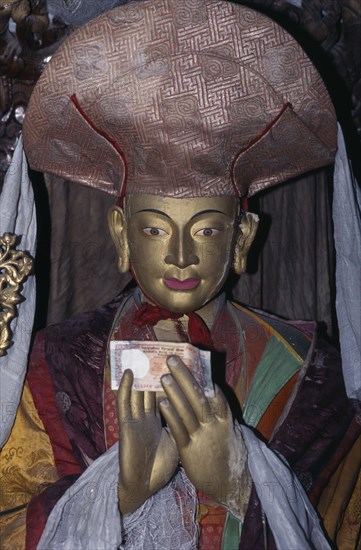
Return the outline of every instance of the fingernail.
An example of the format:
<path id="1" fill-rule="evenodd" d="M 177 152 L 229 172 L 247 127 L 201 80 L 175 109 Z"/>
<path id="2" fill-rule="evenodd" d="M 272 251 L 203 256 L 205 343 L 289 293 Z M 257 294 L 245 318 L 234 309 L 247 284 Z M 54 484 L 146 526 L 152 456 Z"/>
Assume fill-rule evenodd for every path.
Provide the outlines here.
<path id="1" fill-rule="evenodd" d="M 168 399 L 164 399 L 158 404 L 163 407 L 167 407 L 169 406 L 169 402 Z"/>
<path id="2" fill-rule="evenodd" d="M 172 381 L 172 376 L 170 374 L 166 374 L 161 377 L 161 381 L 165 384 L 167 385 L 171 383 Z"/>
<path id="3" fill-rule="evenodd" d="M 167 358 L 167 362 L 169 366 L 176 366 L 178 362 L 178 359 L 176 355 L 171 355 Z"/>

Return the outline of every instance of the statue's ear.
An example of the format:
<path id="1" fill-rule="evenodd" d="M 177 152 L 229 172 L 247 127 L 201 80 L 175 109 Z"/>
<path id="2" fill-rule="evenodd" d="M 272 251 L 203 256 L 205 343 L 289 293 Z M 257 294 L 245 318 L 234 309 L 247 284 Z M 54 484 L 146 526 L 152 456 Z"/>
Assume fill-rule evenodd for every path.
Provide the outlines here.
<path id="1" fill-rule="evenodd" d="M 237 274 L 241 274 L 246 271 L 247 259 L 248 253 L 255 237 L 259 221 L 258 215 L 247 212 L 242 217 L 239 225 L 234 254 L 233 265 L 233 269 Z"/>
<path id="2" fill-rule="evenodd" d="M 108 224 L 111 236 L 115 246 L 118 257 L 118 268 L 121 273 L 125 273 L 129 271 L 130 267 L 129 252 L 127 232 L 124 210 L 116 205 L 110 208 L 108 215 Z"/>

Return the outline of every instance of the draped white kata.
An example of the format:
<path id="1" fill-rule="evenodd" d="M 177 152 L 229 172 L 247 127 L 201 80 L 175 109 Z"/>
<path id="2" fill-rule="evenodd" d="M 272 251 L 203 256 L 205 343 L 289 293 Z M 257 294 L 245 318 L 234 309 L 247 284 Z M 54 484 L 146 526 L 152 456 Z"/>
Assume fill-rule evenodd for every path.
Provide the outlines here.
<path id="1" fill-rule="evenodd" d="M 25 300 L 18 305 L 18 316 L 12 321 L 11 326 L 13 334 L 13 344 L 4 357 L 0 358 L 0 389 L 1 409 L 0 432 L 0 448 L 4 445 L 10 433 L 15 417 L 21 396 L 26 369 L 35 309 L 35 277 L 31 276 L 26 280 L 21 293 Z M 6 174 L 3 188 L 0 197 L 0 236 L 7 232 L 13 233 L 22 238 L 18 247 L 22 251 L 28 251 L 34 258 L 36 242 L 36 218 L 33 192 L 28 174 L 27 161 L 23 149 L 22 138 L 20 135 L 11 164 Z"/>
<path id="2" fill-rule="evenodd" d="M 336 253 L 336 306 L 339 329 L 343 372 L 347 394 L 351 398 L 361 400 L 361 188 L 353 174 L 347 155 L 342 131 L 339 125 L 338 138 L 338 152 L 336 157 L 334 177 L 333 210 L 334 234 Z"/>
<path id="3" fill-rule="evenodd" d="M 126 550 L 168 550 L 172 548 L 191 550 L 197 547 L 197 530 L 195 524 L 196 501 L 195 490 L 189 488 L 190 484 L 182 470 L 176 475 L 174 480 L 154 495 L 133 513 L 122 518 L 118 510 L 117 485 L 119 475 L 118 456 L 118 442 L 109 451 L 96 460 L 58 502 L 49 517 L 43 534 L 37 550 L 87 550 L 93 548 L 99 550 L 115 550 L 119 548 Z M 286 462 L 259 440 L 249 428 L 241 425 L 240 429 L 248 451 L 248 466 L 266 517 L 275 538 L 277 548 L 290 550 L 309 549 L 328 550 L 330 547 L 321 529 L 318 517 L 300 483 Z M 186 487 L 187 499 L 186 506 L 180 507 L 174 489 L 174 484 L 182 484 Z"/>

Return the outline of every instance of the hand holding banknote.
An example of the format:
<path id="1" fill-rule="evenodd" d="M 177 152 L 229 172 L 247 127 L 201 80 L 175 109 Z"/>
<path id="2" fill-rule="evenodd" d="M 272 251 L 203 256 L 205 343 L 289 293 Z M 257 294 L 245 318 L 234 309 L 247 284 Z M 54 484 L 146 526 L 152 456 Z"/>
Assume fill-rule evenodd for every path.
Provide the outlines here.
<path id="1" fill-rule="evenodd" d="M 167 431 L 162 427 L 160 415 L 156 403 L 156 393 L 149 391 L 138 391 L 132 390 L 133 380 L 133 373 L 130 369 L 123 373 L 117 396 L 118 416 L 120 432 L 119 459 L 120 471 L 119 494 L 119 507 L 122 514 L 130 513 L 139 507 L 143 502 L 167 483 L 172 476 L 178 464 L 179 459 L 177 449 Z"/>
<path id="2" fill-rule="evenodd" d="M 237 517 L 249 498 L 249 477 L 245 464 L 247 456 L 240 432 L 235 429 L 228 404 L 218 387 L 215 396 L 211 385 L 209 357 L 204 356 L 202 368 L 197 352 L 188 344 L 177 344 L 182 358 L 177 354 L 167 355 L 175 344 L 150 342 L 114 342 L 112 362 L 112 384 L 120 384 L 118 394 L 118 413 L 120 429 L 119 460 L 120 464 L 119 505 L 121 513 L 130 513 L 170 480 L 180 460 L 189 478 L 198 489 L 223 504 Z M 167 398 L 160 402 L 159 407 L 173 435 L 174 441 L 162 426 L 159 413 L 156 408 L 156 392 L 163 387 Z M 140 391 L 148 387 L 150 391 Z"/>
<path id="3" fill-rule="evenodd" d="M 224 505 L 237 517 L 242 517 L 242 513 L 247 505 L 250 492 L 250 480 L 248 470 L 246 466 L 247 455 L 244 443 L 240 431 L 236 429 L 229 406 L 221 390 L 216 386 L 215 397 L 207 397 L 203 389 L 198 383 L 193 375 L 180 358 L 176 355 L 167 358 L 167 362 L 170 372 L 162 377 L 162 384 L 167 397 L 160 404 L 160 408 L 176 442 L 181 462 L 189 478 L 196 488 Z"/>
<path id="4" fill-rule="evenodd" d="M 115 341 L 110 341 L 111 386 L 113 390 L 118 389 L 118 414 L 120 433 L 119 458 L 120 468 L 119 499 L 120 510 L 123 514 L 132 512 L 148 498 L 167 483 L 174 473 L 179 461 L 176 445 L 162 425 L 156 402 L 156 392 L 162 392 L 161 376 L 169 371 L 167 364 L 167 357 L 174 355 L 180 356 L 207 395 L 213 395 L 213 386 L 211 378 L 210 352 L 201 350 L 187 343 L 180 343 L 145 341 Z"/>

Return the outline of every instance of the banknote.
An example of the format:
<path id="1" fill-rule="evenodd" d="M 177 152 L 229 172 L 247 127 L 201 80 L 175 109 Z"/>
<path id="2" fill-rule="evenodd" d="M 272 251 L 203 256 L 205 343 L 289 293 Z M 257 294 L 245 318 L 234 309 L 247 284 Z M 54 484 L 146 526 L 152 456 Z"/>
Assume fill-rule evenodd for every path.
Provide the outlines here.
<path id="1" fill-rule="evenodd" d="M 161 376 L 170 372 L 165 361 L 169 355 L 178 355 L 189 369 L 208 397 L 212 397 L 214 393 L 211 375 L 211 363 L 210 352 L 202 350 L 188 343 L 177 343 L 153 341 L 124 341 L 116 340 L 110 342 L 111 390 L 117 390 L 124 371 L 130 368 L 134 374 L 133 389 L 143 391 L 163 391 L 160 380 Z"/>

